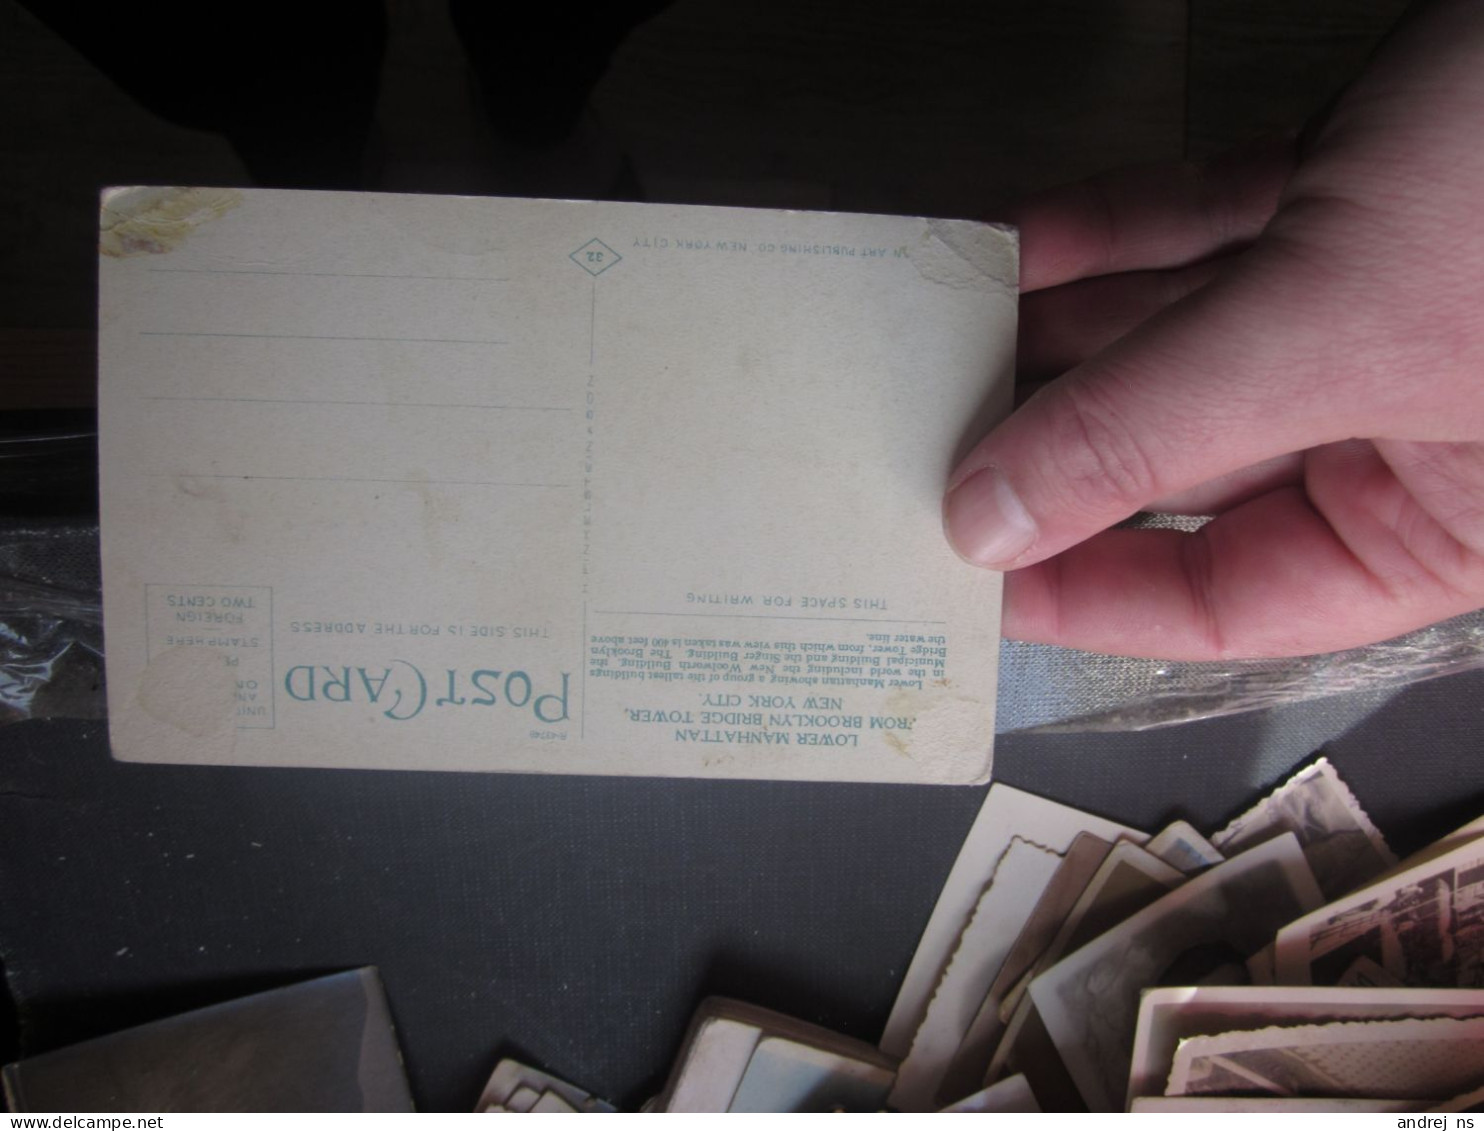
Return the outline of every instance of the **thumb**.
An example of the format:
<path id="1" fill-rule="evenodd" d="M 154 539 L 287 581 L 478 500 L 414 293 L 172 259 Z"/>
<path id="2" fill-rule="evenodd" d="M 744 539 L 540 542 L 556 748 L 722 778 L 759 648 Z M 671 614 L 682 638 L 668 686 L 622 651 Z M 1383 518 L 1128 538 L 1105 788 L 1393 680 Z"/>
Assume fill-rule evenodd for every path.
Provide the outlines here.
<path id="1" fill-rule="evenodd" d="M 1302 299 L 1306 283 L 1251 253 L 1233 271 L 1161 312 L 1097 356 L 1041 390 L 976 446 L 951 476 L 944 502 L 944 530 L 958 554 L 973 564 L 1001 570 L 1042 561 L 1143 509 L 1147 505 L 1261 461 L 1365 432 L 1351 411 L 1320 403 L 1322 389 L 1333 388 L 1337 365 L 1331 324 Z"/>

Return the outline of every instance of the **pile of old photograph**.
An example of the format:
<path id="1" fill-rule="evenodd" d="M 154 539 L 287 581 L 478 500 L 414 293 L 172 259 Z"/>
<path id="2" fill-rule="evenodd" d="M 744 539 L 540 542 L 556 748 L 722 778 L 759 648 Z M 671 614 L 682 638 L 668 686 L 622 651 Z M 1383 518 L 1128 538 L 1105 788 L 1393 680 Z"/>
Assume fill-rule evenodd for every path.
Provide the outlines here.
<path id="1" fill-rule="evenodd" d="M 879 1045 L 742 1002 L 713 996 L 700 1003 L 662 1089 L 641 1110 L 657 1112 L 1037 1112 L 1438 1112 L 1484 1110 L 1484 817 L 1400 864 L 1332 766 L 1321 758 L 1219 832 L 1206 836 L 1182 821 L 1151 835 L 999 784 L 991 788 L 937 901 Z M 409 1111 L 412 1102 L 380 976 L 369 967 L 260 993 L 8 1065 L 0 1075 L 11 1110 L 325 1110 Z M 481 1112 L 612 1112 L 613 1103 L 535 1066 L 501 1060 L 474 1107 Z"/>
<path id="2" fill-rule="evenodd" d="M 1320 759 L 1209 838 L 1182 821 L 1152 835 L 1007 787 L 993 787 L 958 857 L 914 957 L 879 1047 L 736 1001 L 709 999 L 699 1008 L 663 1091 L 645 1111 L 1274 1112 L 1438 1112 L 1484 1109 L 1484 817 L 1400 864 L 1328 760 Z M 587 1094 L 525 1066 L 504 1062 L 480 1102 L 486 1111 L 613 1110 Z"/>
<path id="3" fill-rule="evenodd" d="M 993 788 L 939 899 L 880 1046 L 902 1060 L 887 1103 L 898 1110 L 1277 1112 L 1462 1111 L 1484 1104 L 1484 819 L 1475 821 L 1400 864 L 1329 762 L 1320 759 L 1209 839 L 1181 821 L 1151 836 L 1002 786 Z"/>

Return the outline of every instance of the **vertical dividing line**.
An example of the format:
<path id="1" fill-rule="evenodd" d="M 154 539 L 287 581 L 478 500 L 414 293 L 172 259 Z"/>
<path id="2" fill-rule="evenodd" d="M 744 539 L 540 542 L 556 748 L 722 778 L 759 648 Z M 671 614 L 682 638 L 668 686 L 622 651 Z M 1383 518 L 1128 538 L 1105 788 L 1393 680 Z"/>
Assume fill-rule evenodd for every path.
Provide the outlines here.
<path id="1" fill-rule="evenodd" d="M 589 650 L 589 644 L 587 630 L 587 619 L 588 603 L 584 599 L 583 606 L 581 660 L 580 676 L 581 682 L 580 693 L 582 703 L 580 717 L 580 739 L 585 739 L 586 703 L 586 677 L 589 660 L 587 654 Z"/>
<path id="2" fill-rule="evenodd" d="M 276 729 L 276 645 L 274 627 L 274 615 L 273 606 L 274 592 L 272 587 L 267 587 L 268 597 L 268 633 L 270 648 L 270 669 L 269 690 L 271 717 L 270 729 Z"/>
<path id="3" fill-rule="evenodd" d="M 587 625 L 588 602 L 586 597 L 587 577 L 584 573 L 584 595 L 582 624 L 580 684 L 581 705 L 579 739 L 585 739 L 586 727 L 586 677 L 589 664 L 589 641 Z M 592 370 L 595 366 L 596 282 L 595 277 L 591 280 L 589 342 L 589 381 L 584 397 L 585 403 L 592 387 Z M 586 439 L 590 432 L 590 424 L 583 432 L 583 447 L 586 452 Z M 584 569 L 588 568 L 586 544 L 584 550 Z M 585 498 L 582 505 L 585 509 L 589 506 Z M 585 473 L 583 485 L 587 486 L 587 477 Z M 584 526 L 584 531 L 591 529 Z"/>

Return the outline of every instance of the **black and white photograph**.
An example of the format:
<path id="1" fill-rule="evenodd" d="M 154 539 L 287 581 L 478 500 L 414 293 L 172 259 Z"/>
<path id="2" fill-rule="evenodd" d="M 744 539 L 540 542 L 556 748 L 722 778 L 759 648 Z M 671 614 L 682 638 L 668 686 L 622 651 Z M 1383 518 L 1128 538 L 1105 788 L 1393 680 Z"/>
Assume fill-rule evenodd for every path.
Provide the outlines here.
<path id="1" fill-rule="evenodd" d="M 1259 949 L 1278 927 L 1320 904 L 1323 900 L 1295 837 L 1286 833 L 1221 864 L 1185 884 L 1059 962 L 1031 984 L 1030 994 L 1065 1064 L 1088 1103 L 1101 1111 L 1123 1106 L 1141 989 L 1164 984 L 1187 985 L 1207 978 L 1244 980 L 1246 956 Z"/>

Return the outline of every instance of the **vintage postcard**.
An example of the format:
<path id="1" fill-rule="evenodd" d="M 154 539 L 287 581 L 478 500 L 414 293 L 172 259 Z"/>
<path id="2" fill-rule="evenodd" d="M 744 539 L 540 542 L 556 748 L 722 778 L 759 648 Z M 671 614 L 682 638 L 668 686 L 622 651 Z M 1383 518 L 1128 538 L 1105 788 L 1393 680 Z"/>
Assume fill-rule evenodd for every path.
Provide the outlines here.
<path id="1" fill-rule="evenodd" d="M 733 1112 L 780 1112 L 813 1113 L 879 1111 L 894 1081 L 893 1069 L 878 1063 L 861 1060 L 844 1053 L 771 1035 L 760 1040 L 727 1110 Z"/>
<path id="2" fill-rule="evenodd" d="M 1006 1019 L 1018 1008 L 1021 995 L 1028 988 L 1030 980 L 1047 970 L 1067 955 L 1114 928 L 1187 881 L 1185 874 L 1132 843 L 1124 841 L 1114 845 L 1048 945 L 1029 970 L 1030 977 L 1006 994 L 1001 1006 L 1001 1019 Z"/>
<path id="3" fill-rule="evenodd" d="M 1008 996 L 1026 982 L 1036 961 L 1041 957 L 1112 847 L 1108 841 L 1083 833 L 1074 839 L 1019 933 L 957 1049 L 939 1088 L 939 1102 L 946 1103 L 979 1090 L 1007 1024 L 1000 1008 Z"/>
<path id="4" fill-rule="evenodd" d="M 1104 863 L 1117 846 L 1101 838 L 1084 833 L 1077 836 L 1064 854 L 1055 874 L 1022 927 L 1006 959 L 989 990 L 989 995 L 1003 1002 L 1054 943 L 1068 919 L 1083 901 L 1089 887 L 1102 871 Z M 1141 851 L 1124 840 L 1119 851 L 1121 859 L 1126 859 L 1128 853 Z"/>
<path id="5" fill-rule="evenodd" d="M 767 1103 L 860 1103 L 873 1111 L 887 1094 L 895 1077 L 896 1061 L 873 1046 L 783 1014 L 732 999 L 710 997 L 699 1005 L 663 1091 L 645 1106 L 646 1111 L 708 1113 L 727 1112 L 740 1102 L 753 1110 L 768 1110 Z"/>
<path id="6" fill-rule="evenodd" d="M 663 1093 L 652 1102 L 654 1109 L 661 1111 L 714 1113 L 727 1110 L 762 1035 L 759 1025 L 748 1019 L 725 1016 L 699 1018 L 693 1025 Z"/>
<path id="7" fill-rule="evenodd" d="M 978 1091 L 942 1109 L 946 1113 L 1040 1113 L 1041 1109 L 1031 1088 L 1024 1075 L 1017 1074 Z"/>
<path id="8" fill-rule="evenodd" d="M 1466 839 L 1460 846 L 1354 893 L 1284 927 L 1276 938 L 1276 972 L 1278 983 L 1293 985 L 1332 985 L 1344 978 L 1359 958 L 1365 958 L 1407 986 L 1484 988 L 1484 842 Z"/>
<path id="9" fill-rule="evenodd" d="M 984 1079 L 986 1085 L 1008 1078 L 1013 1074 L 1023 1074 L 1040 1103 L 1047 1111 L 1084 1112 L 1087 1107 L 1054 1042 L 1028 993 L 1020 996 L 1018 1009 L 1010 1018 Z"/>
<path id="10" fill-rule="evenodd" d="M 1370 988 L 1235 986 L 1203 986 L 1195 987 L 1162 987 L 1146 990 L 1141 997 L 1133 1049 L 1129 1088 L 1130 1099 L 1163 1093 L 1179 1043 L 1187 1038 L 1226 1032 L 1322 1022 L 1392 1020 L 1413 1017 L 1484 1018 L 1484 991 Z"/>
<path id="11" fill-rule="evenodd" d="M 1213 846 L 1229 856 L 1287 830 L 1298 838 L 1326 899 L 1335 899 L 1374 879 L 1396 864 L 1396 857 L 1328 759 L 1322 757 L 1299 772 L 1212 838 Z"/>
<path id="12" fill-rule="evenodd" d="M 8 1112 L 107 1112 L 120 1111 L 276 1114 L 265 1122 L 288 1126 L 276 1113 L 332 1112 L 410 1113 L 415 1110 L 392 1017 L 378 969 L 368 967 L 320 977 L 193 1010 L 29 1057 L 0 1069 Z"/>
<path id="13" fill-rule="evenodd" d="M 1056 853 L 1018 838 L 1012 842 L 995 875 L 995 880 L 980 900 L 937 987 L 907 1055 L 902 1061 L 891 1096 L 891 1105 L 901 1111 L 932 1111 L 942 1106 L 938 1091 L 979 1007 L 1017 938 L 1019 927 L 1033 911 L 1063 859 Z"/>
<path id="14" fill-rule="evenodd" d="M 1268 1028 L 1187 1038 L 1177 1048 L 1166 1094 L 1189 1095 L 1254 1092 L 1285 1096 L 1409 1099 L 1441 1102 L 1477 1085 L 1484 1074 L 1484 1019 L 1419 1019 L 1406 1019 Z"/>
<path id="15" fill-rule="evenodd" d="M 1239 980 L 1245 979 L 1244 959 L 1264 945 L 1278 927 L 1322 903 L 1322 897 L 1295 837 L 1287 832 L 1202 873 L 1062 960 L 1031 983 L 1029 993 L 1085 1101 L 1093 1112 L 1124 1109 L 1141 990 L 1161 984 L 1189 984 L 1228 971 Z"/>
<path id="16" fill-rule="evenodd" d="M 959 561 L 941 535 L 941 489 L 958 455 L 1011 405 L 1018 248 L 1013 230 L 967 221 L 654 205 L 341 193 L 127 188 L 104 193 L 100 242 L 99 389 L 102 540 L 110 723 L 115 756 L 131 761 L 967 784 L 989 780 L 999 640 L 1000 578 Z"/>
<path id="17" fill-rule="evenodd" d="M 500 1061 L 476 1104 L 475 1112 L 573 1112 L 602 1113 L 616 1111 L 614 1107 L 578 1087 L 507 1057 Z"/>
<path id="18" fill-rule="evenodd" d="M 1076 1093 L 1027 991 L 1034 979 L 1074 951 L 1107 932 L 1186 882 L 1186 874 L 1126 839 L 1113 845 L 1069 912 L 1049 944 L 997 1004 L 1003 1028 L 984 1077 L 991 1082 L 1015 1066 L 1026 1073 L 1038 1088 L 1038 1094 L 1065 1096 Z"/>
<path id="19" fill-rule="evenodd" d="M 1145 833 L 1002 784 L 991 786 L 948 876 L 904 978 L 879 1045 L 883 1051 L 898 1057 L 906 1057 L 929 1003 L 961 935 L 1012 842 L 1017 837 L 1060 854 L 1067 851 L 1080 833 L 1089 833 L 1109 842 L 1124 839 L 1141 844 L 1149 838 Z"/>

